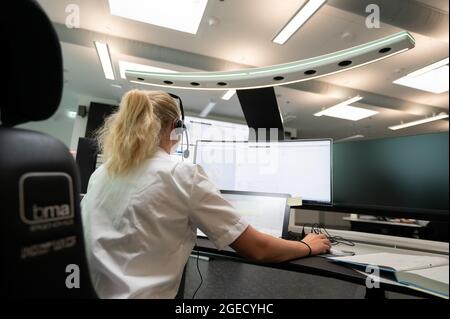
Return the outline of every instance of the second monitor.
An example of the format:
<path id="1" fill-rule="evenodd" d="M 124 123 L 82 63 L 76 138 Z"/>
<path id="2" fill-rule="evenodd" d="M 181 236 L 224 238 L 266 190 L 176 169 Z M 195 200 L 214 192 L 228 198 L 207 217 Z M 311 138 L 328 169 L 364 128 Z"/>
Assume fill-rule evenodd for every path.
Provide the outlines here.
<path id="1" fill-rule="evenodd" d="M 233 142 L 199 141 L 197 143 L 194 162 L 202 166 L 208 175 L 218 188 L 231 190 L 290 194 L 294 197 L 300 197 L 304 202 L 309 203 L 331 204 L 332 200 L 332 140 L 303 140 L 279 142 Z"/>

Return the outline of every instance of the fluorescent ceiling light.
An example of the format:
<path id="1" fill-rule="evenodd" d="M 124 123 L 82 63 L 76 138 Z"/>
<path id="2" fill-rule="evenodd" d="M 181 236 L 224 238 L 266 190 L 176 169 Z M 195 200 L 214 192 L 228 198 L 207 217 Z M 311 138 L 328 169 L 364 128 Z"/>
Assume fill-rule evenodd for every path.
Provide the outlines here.
<path id="1" fill-rule="evenodd" d="M 278 44 L 282 44 L 286 43 L 293 34 L 326 2 L 326 0 L 309 0 L 296 14 L 280 32 L 273 40 L 273 42 Z"/>
<path id="2" fill-rule="evenodd" d="M 227 101 L 231 99 L 236 93 L 236 90 L 232 89 L 230 90 L 228 90 L 222 97 L 223 100 L 227 100 Z"/>
<path id="3" fill-rule="evenodd" d="M 337 142 L 341 142 L 350 141 L 352 140 L 364 138 L 365 136 L 361 134 L 356 134 L 358 135 L 355 135 L 344 138 L 334 141 Z"/>
<path id="4" fill-rule="evenodd" d="M 394 130 L 404 129 L 405 128 L 422 124 L 447 118 L 449 117 L 449 115 L 445 113 L 444 113 L 439 114 L 439 115 L 423 119 L 411 122 L 406 123 L 402 123 L 402 124 L 389 127 L 389 129 Z"/>
<path id="5" fill-rule="evenodd" d="M 94 41 L 95 45 L 102 67 L 104 72 L 105 78 L 111 80 L 115 80 L 115 77 L 111 59 L 108 45 L 105 43 Z"/>
<path id="6" fill-rule="evenodd" d="M 379 113 L 376 111 L 366 109 L 352 106 L 349 105 L 363 99 L 361 96 L 357 96 L 350 99 L 340 103 L 336 105 L 321 111 L 313 115 L 320 117 L 321 116 L 326 116 L 344 119 L 348 120 L 357 121 Z"/>
<path id="7" fill-rule="evenodd" d="M 419 75 L 415 76 L 406 76 L 399 79 L 393 82 L 393 83 L 413 88 L 420 90 L 438 94 L 450 91 L 449 90 L 449 80 L 448 76 L 449 72 L 449 67 L 450 66 L 446 65 Z"/>
<path id="8" fill-rule="evenodd" d="M 425 67 L 418 70 L 409 74 L 408 76 L 412 76 L 412 77 L 420 75 L 430 71 L 441 67 L 449 64 L 449 58 L 447 58 L 442 60 L 441 60 Z"/>
<path id="9" fill-rule="evenodd" d="M 148 72 L 173 73 L 176 73 L 176 71 L 171 70 L 157 67 L 140 64 L 124 61 L 119 61 L 119 65 L 120 75 L 122 79 L 126 79 L 126 71 Z"/>
<path id="10" fill-rule="evenodd" d="M 449 91 L 449 68 L 448 64 L 449 62 L 449 58 L 446 58 L 409 74 L 403 77 L 393 81 L 393 83 L 417 89 L 437 94 L 443 93 Z"/>
<path id="11" fill-rule="evenodd" d="M 358 121 L 365 118 L 378 114 L 379 112 L 352 106 L 346 105 L 344 106 L 336 107 L 332 107 L 326 110 L 321 112 L 323 114 L 317 115 L 314 116 L 319 116 L 323 115 L 347 120 Z"/>
<path id="12" fill-rule="evenodd" d="M 109 0 L 110 11 L 112 15 L 118 16 L 158 26 L 188 33 L 196 34 L 205 10 L 208 0 L 120 0 Z"/>
<path id="13" fill-rule="evenodd" d="M 207 117 L 212 110 L 215 106 L 217 103 L 212 101 L 208 103 L 208 104 L 203 110 L 200 114 L 200 117 Z"/>

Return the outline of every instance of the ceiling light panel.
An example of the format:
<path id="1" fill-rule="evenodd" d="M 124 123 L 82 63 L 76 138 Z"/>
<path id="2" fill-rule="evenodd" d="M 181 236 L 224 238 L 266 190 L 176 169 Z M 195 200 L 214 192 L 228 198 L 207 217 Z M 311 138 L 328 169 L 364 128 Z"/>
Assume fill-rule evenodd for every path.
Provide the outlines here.
<path id="1" fill-rule="evenodd" d="M 344 106 L 347 106 L 351 104 L 359 101 L 363 99 L 364 98 L 360 96 L 356 96 L 352 98 L 351 98 L 340 103 L 332 107 L 337 108 Z M 315 116 L 320 116 L 325 115 L 325 114 L 328 109 L 325 109 L 315 114 Z"/>
<path id="2" fill-rule="evenodd" d="M 97 52 L 99 58 L 104 72 L 105 78 L 111 80 L 115 80 L 115 77 L 111 59 L 108 45 L 105 43 L 95 41 L 94 43 L 96 48 Z"/>
<path id="3" fill-rule="evenodd" d="M 444 113 L 439 114 L 439 115 L 423 119 L 406 123 L 404 123 L 397 125 L 389 127 L 389 129 L 393 130 L 397 130 L 406 128 L 431 122 L 448 118 L 450 116 L 449 115 L 445 113 Z"/>
<path id="4" fill-rule="evenodd" d="M 202 111 L 199 116 L 205 118 L 203 117 L 207 117 L 216 105 L 217 103 L 213 101 L 212 101 L 207 104 L 207 105 Z"/>
<path id="5" fill-rule="evenodd" d="M 229 100 L 236 94 L 236 90 L 228 90 L 222 97 L 223 100 L 227 100 L 227 101 Z"/>
<path id="6" fill-rule="evenodd" d="M 278 34 L 273 40 L 274 43 L 279 44 L 283 44 L 287 42 L 292 36 L 326 1 L 324 0 L 308 0 L 305 4 L 286 25 Z"/>
<path id="7" fill-rule="evenodd" d="M 358 121 L 365 118 L 378 114 L 378 112 L 376 111 L 366 109 L 352 106 L 348 105 L 338 105 L 329 108 L 313 115 L 318 116 L 325 116 L 337 118 L 354 121 Z"/>
<path id="8" fill-rule="evenodd" d="M 208 0 L 109 0 L 109 5 L 111 14 L 117 16 L 153 25 L 175 30 L 192 34 L 196 34 L 205 11 Z"/>
<path id="9" fill-rule="evenodd" d="M 356 140 L 360 139 L 365 138 L 365 136 L 361 134 L 356 134 L 358 135 L 355 135 L 343 138 L 335 141 L 335 143 L 338 143 L 343 142 Z"/>
<path id="10" fill-rule="evenodd" d="M 416 71 L 394 81 L 393 83 L 396 84 L 406 86 L 412 88 L 437 94 L 443 93 L 449 91 L 449 65 L 448 67 L 449 59 L 447 58 L 440 61 Z"/>

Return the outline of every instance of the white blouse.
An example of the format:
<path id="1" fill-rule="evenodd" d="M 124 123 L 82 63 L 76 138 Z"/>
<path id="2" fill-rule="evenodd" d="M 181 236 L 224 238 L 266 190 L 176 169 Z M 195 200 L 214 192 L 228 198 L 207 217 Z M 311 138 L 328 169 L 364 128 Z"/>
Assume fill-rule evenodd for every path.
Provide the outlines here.
<path id="1" fill-rule="evenodd" d="M 218 249 L 222 249 L 235 241 L 249 225 L 223 197 L 199 165 L 173 161 L 168 153 L 159 148 L 155 155 L 125 177 L 110 178 L 103 165 L 96 170 L 90 179 L 87 193 L 81 203 L 84 230 L 87 252 L 92 281 L 100 298 L 175 298 L 179 287 L 183 269 L 195 244 L 197 227 L 205 233 Z"/>

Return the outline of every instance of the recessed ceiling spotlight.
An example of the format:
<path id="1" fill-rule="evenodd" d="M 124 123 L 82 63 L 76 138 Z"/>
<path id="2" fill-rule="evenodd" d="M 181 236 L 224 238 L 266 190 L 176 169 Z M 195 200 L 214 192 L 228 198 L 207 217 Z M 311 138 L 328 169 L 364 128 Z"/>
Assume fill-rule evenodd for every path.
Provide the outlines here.
<path id="1" fill-rule="evenodd" d="M 383 54 L 391 51 L 391 48 L 387 47 L 381 49 L 380 48 L 379 53 Z"/>
<path id="2" fill-rule="evenodd" d="M 318 72 L 315 70 L 308 70 L 303 73 L 306 75 L 312 75 Z"/>
<path id="3" fill-rule="evenodd" d="M 209 17 L 208 20 L 208 24 L 210 27 L 214 27 L 220 24 L 220 20 L 216 17 Z"/>
<path id="4" fill-rule="evenodd" d="M 338 65 L 342 67 L 348 66 L 352 64 L 352 61 L 348 60 L 345 60 L 338 63 Z"/>

